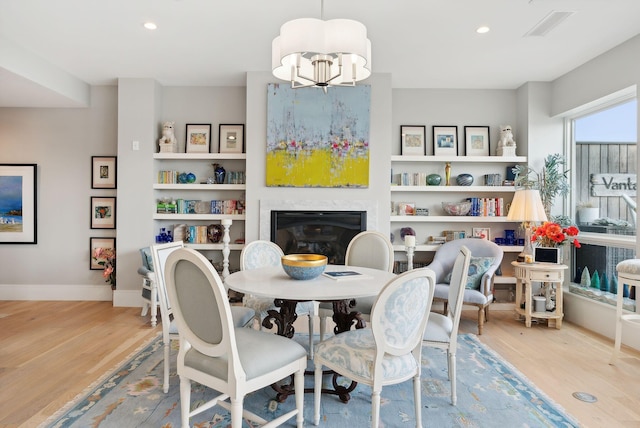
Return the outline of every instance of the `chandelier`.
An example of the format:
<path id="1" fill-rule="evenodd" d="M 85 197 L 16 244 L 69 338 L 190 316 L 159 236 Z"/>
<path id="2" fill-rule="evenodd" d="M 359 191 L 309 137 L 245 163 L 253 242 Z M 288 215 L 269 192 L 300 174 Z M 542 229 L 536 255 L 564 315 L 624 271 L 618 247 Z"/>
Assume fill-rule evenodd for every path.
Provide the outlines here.
<path id="1" fill-rule="evenodd" d="M 371 74 L 371 43 L 367 36 L 366 27 L 360 22 L 347 19 L 335 19 L 326 21 L 313 18 L 302 18 L 287 22 L 280 27 L 280 35 L 272 41 L 272 71 L 276 78 L 290 82 L 292 88 L 315 86 L 323 88 L 326 92 L 327 86 L 355 86 L 356 82 L 368 78 Z M 321 16 L 323 16 L 324 2 L 322 2 Z"/>

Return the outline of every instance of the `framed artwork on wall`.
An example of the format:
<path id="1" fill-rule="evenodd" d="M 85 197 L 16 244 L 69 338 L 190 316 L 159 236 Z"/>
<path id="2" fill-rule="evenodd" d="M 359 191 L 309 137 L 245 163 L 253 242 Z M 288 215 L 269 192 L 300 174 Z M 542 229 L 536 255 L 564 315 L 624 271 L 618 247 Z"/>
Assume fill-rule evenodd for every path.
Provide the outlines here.
<path id="1" fill-rule="evenodd" d="M 116 238 L 94 237 L 90 237 L 90 270 L 103 270 L 104 266 L 99 264 L 100 260 L 96 260 L 94 257 L 96 252 L 96 249 L 101 248 L 105 250 L 111 250 L 115 251 L 116 247 Z"/>
<path id="2" fill-rule="evenodd" d="M 418 125 L 400 125 L 401 143 L 401 155 L 417 155 L 424 156 L 426 152 L 425 135 L 426 137 L 426 127 Z"/>
<path id="3" fill-rule="evenodd" d="M 116 197 L 91 197 L 91 229 L 116 229 Z"/>
<path id="4" fill-rule="evenodd" d="M 457 156 L 458 152 L 458 143 L 457 126 L 433 126 L 433 134 L 434 156 Z"/>
<path id="5" fill-rule="evenodd" d="M 466 156 L 489 156 L 490 152 L 490 137 L 489 126 L 464 126 L 465 142 L 465 152 Z"/>
<path id="6" fill-rule="evenodd" d="M 185 153 L 210 153 L 211 129 L 211 124 L 186 124 Z"/>
<path id="7" fill-rule="evenodd" d="M 92 182 L 91 189 L 117 189 L 117 156 L 92 156 Z"/>
<path id="8" fill-rule="evenodd" d="M 244 124 L 219 124 L 219 153 L 244 153 Z"/>
<path id="9" fill-rule="evenodd" d="M 0 244 L 37 244 L 37 164 L 0 164 Z"/>

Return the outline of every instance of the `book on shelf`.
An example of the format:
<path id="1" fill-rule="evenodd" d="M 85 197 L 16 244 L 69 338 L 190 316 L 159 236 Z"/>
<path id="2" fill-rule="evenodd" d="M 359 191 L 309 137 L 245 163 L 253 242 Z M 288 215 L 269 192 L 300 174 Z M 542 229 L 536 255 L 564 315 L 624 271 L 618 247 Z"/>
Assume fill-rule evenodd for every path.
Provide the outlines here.
<path id="1" fill-rule="evenodd" d="M 330 278 L 334 280 L 339 280 L 358 279 L 371 278 L 371 276 L 354 271 L 345 270 L 347 271 L 333 271 L 323 272 L 323 276 Z"/>

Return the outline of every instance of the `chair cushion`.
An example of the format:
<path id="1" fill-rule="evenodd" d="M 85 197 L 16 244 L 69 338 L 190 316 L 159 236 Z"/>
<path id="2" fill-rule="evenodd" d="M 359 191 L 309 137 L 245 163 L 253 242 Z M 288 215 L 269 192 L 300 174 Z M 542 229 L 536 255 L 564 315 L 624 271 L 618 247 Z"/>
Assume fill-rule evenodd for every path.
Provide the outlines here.
<path id="1" fill-rule="evenodd" d="M 247 328 L 236 328 L 235 332 L 238 355 L 248 380 L 276 370 L 307 355 L 306 349 L 293 340 L 275 334 Z M 227 355 L 220 357 L 209 357 L 191 348 L 186 353 L 184 359 L 185 366 L 193 368 L 221 379 L 227 380 L 228 362 Z"/>
<path id="2" fill-rule="evenodd" d="M 494 257 L 471 257 L 471 259 L 468 271 L 468 278 L 466 283 L 465 288 L 475 290 L 480 290 L 481 281 L 482 277 L 486 271 L 490 268 L 495 259 Z"/>
<path id="3" fill-rule="evenodd" d="M 466 304 L 470 304 L 485 305 L 492 300 L 492 295 L 490 292 L 489 296 L 485 296 L 484 294 L 477 290 L 465 289 L 463 296 L 463 302 Z M 434 294 L 434 298 L 448 300 L 449 284 L 437 284 L 435 290 Z"/>
<path id="4" fill-rule="evenodd" d="M 375 344 L 371 328 L 353 330 L 336 335 L 321 342 L 315 348 L 315 356 L 324 359 L 323 364 L 330 368 L 341 368 L 340 373 L 346 377 L 355 376 L 371 380 L 373 379 L 373 369 L 375 350 Z M 383 382 L 389 380 L 402 379 L 414 373 L 417 368 L 417 364 L 411 353 L 401 356 L 395 356 L 387 355 L 383 358 L 382 369 Z"/>
<path id="5" fill-rule="evenodd" d="M 449 317 L 433 312 L 432 311 L 429 315 L 427 326 L 422 340 L 433 342 L 437 342 L 446 343 L 450 342 L 450 336 L 453 329 L 453 322 Z"/>

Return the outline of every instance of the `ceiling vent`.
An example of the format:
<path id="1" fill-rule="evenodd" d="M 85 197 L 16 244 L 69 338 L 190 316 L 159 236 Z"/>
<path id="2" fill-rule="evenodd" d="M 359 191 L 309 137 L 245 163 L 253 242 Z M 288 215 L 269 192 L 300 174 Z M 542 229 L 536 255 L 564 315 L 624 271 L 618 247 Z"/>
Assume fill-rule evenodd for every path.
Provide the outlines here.
<path id="1" fill-rule="evenodd" d="M 542 36 L 546 36 L 551 30 L 555 28 L 569 17 L 576 12 L 570 11 L 552 11 L 547 15 L 524 35 L 524 37 Z"/>

